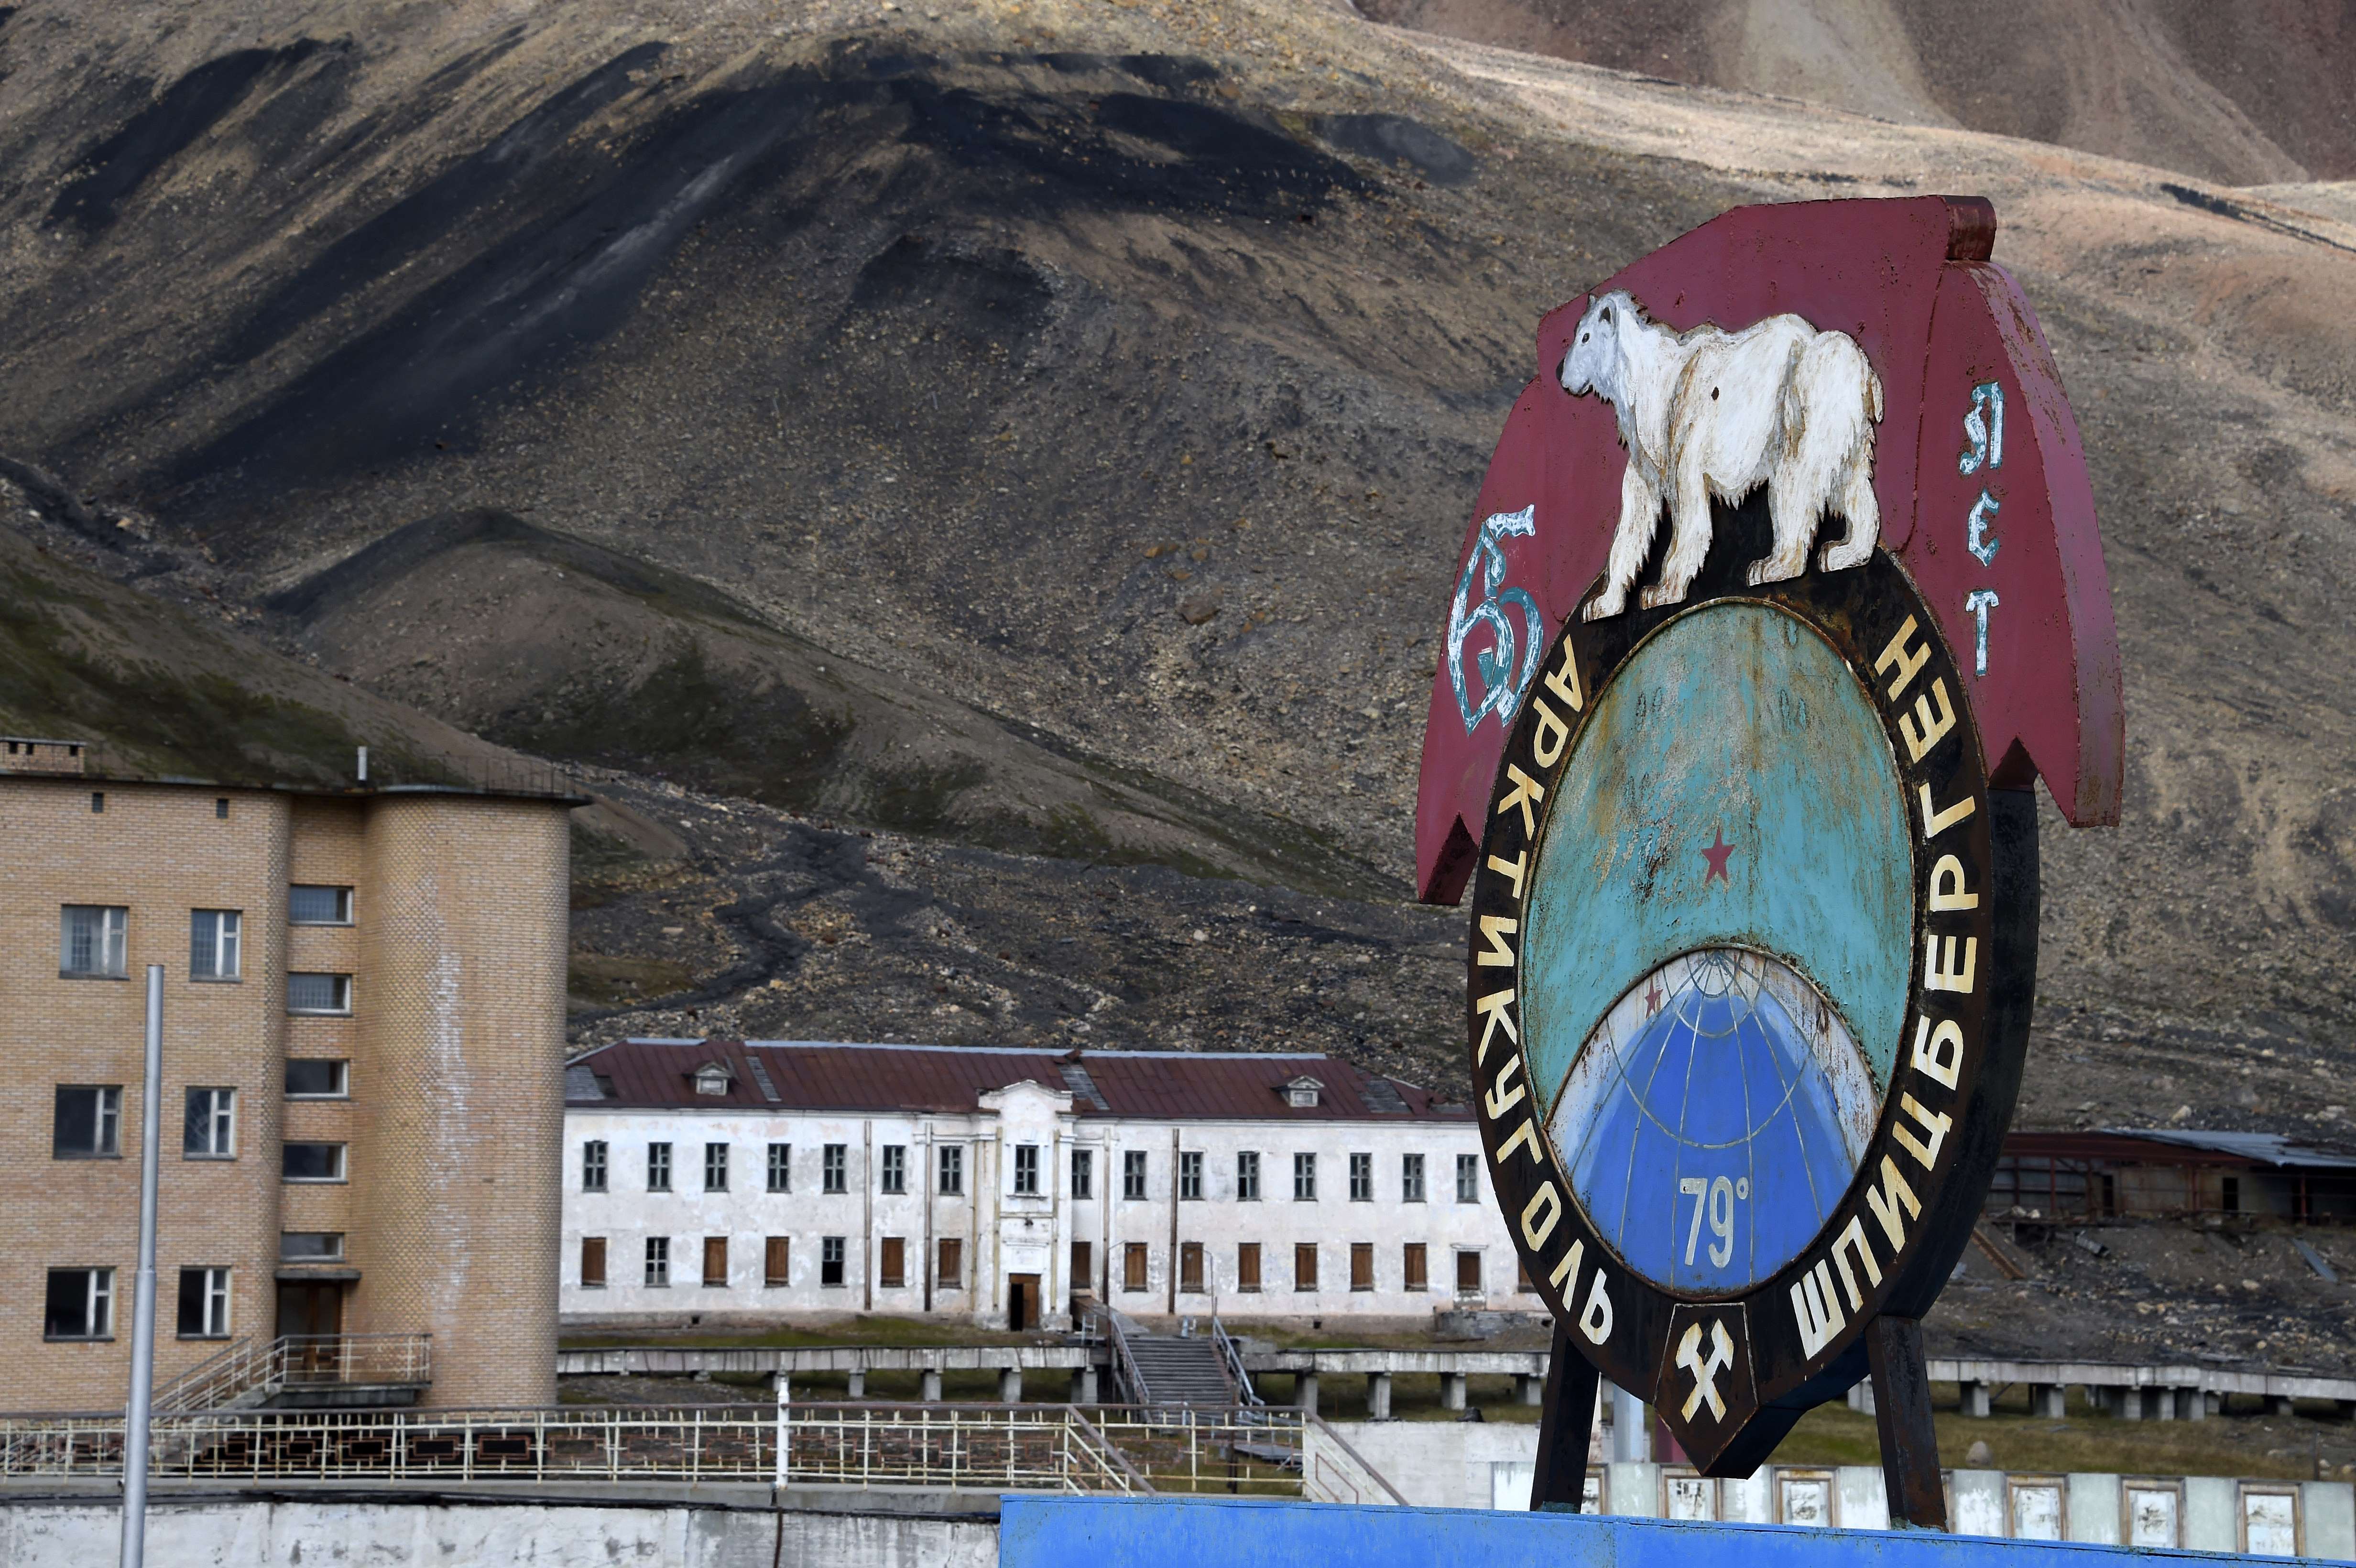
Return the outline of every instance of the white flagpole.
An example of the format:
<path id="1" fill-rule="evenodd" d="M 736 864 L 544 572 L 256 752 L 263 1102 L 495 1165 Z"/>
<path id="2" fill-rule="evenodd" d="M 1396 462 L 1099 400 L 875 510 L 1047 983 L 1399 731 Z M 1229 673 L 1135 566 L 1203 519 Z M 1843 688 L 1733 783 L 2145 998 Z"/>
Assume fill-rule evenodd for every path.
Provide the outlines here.
<path id="1" fill-rule="evenodd" d="M 163 982 L 164 965 L 149 965 L 147 979 L 141 1155 L 141 1206 L 138 1268 L 134 1289 L 133 1360 L 123 1445 L 124 1485 L 120 1561 L 123 1568 L 143 1568 L 155 1326 L 157 1200 L 159 1167 Z"/>

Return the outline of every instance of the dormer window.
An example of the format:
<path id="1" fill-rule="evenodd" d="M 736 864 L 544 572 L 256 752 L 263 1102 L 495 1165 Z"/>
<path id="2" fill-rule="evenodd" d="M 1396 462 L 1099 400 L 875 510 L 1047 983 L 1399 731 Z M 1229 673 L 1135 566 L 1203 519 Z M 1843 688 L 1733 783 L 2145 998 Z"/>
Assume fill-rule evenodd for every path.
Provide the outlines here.
<path id="1" fill-rule="evenodd" d="M 725 1096 L 729 1092 L 732 1080 L 728 1070 L 721 1064 L 711 1063 L 699 1068 L 694 1075 L 695 1093 L 701 1096 Z"/>
<path id="2" fill-rule="evenodd" d="M 1289 1105 L 1293 1108 L 1310 1109 L 1318 1107 L 1323 1084 L 1315 1078 L 1304 1075 L 1289 1081 L 1284 1086 L 1284 1095 Z"/>

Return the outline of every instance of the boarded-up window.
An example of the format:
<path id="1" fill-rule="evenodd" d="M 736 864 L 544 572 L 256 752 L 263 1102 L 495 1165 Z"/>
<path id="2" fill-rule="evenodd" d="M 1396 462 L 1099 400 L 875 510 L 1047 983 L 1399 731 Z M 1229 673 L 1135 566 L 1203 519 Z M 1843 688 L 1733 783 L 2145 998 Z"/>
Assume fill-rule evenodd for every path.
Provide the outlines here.
<path id="1" fill-rule="evenodd" d="M 1148 1288 L 1148 1247 L 1143 1243 L 1131 1243 L 1124 1245 L 1124 1290 L 1141 1293 Z"/>
<path id="2" fill-rule="evenodd" d="M 1255 1293 L 1261 1289 L 1261 1250 L 1259 1243 L 1244 1243 L 1237 1246 L 1237 1288 L 1239 1292 Z"/>
<path id="3" fill-rule="evenodd" d="M 884 1288 L 899 1288 L 905 1285 L 905 1240 L 898 1237 L 884 1237 L 880 1240 L 879 1253 L 878 1285 Z"/>
<path id="4" fill-rule="evenodd" d="M 957 1291 L 962 1289 L 962 1240 L 958 1238 L 939 1238 L 937 1246 L 937 1288 L 945 1291 Z"/>
<path id="5" fill-rule="evenodd" d="M 1181 1269 L 1180 1290 L 1184 1293 L 1200 1295 L 1204 1292 L 1203 1245 L 1198 1243 L 1186 1243 L 1181 1244 L 1180 1254 Z"/>
<path id="6" fill-rule="evenodd" d="M 1318 1248 L 1314 1243 L 1295 1244 L 1295 1290 L 1302 1292 L 1312 1292 L 1318 1289 Z"/>
<path id="7" fill-rule="evenodd" d="M 1374 1276 L 1374 1248 L 1372 1243 L 1353 1243 L 1350 1250 L 1351 1290 L 1355 1291 L 1371 1291 L 1375 1288 Z"/>
<path id="8" fill-rule="evenodd" d="M 728 1243 L 726 1237 L 706 1237 L 703 1243 L 702 1285 L 711 1287 L 725 1287 L 728 1282 Z"/>
<path id="9" fill-rule="evenodd" d="M 1426 1243 L 1411 1243 L 1403 1244 L 1404 1289 L 1410 1291 L 1422 1291 L 1428 1287 Z"/>
<path id="10" fill-rule="evenodd" d="M 580 1263 L 580 1284 L 585 1287 L 603 1287 L 606 1283 L 606 1240 L 602 1237 L 584 1237 L 581 1242 Z"/>
<path id="11" fill-rule="evenodd" d="M 1459 1294 L 1476 1295 L 1482 1294 L 1481 1253 L 1473 1251 L 1459 1251 L 1456 1254 L 1456 1287 Z"/>
<path id="12" fill-rule="evenodd" d="M 1075 1292 L 1093 1294 L 1096 1285 L 1093 1264 L 1093 1249 L 1090 1242 L 1076 1241 L 1070 1244 L 1070 1279 Z"/>
<path id="13" fill-rule="evenodd" d="M 790 1243 L 787 1236 L 772 1236 L 765 1239 L 765 1285 L 770 1287 L 783 1287 L 789 1285 Z"/>

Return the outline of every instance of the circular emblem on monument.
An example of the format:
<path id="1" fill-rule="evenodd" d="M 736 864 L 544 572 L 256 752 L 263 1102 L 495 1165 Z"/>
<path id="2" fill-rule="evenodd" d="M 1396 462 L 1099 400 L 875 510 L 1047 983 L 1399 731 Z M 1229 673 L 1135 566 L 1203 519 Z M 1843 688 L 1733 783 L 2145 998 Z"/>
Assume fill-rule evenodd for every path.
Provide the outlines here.
<path id="1" fill-rule="evenodd" d="M 1723 539 L 1676 602 L 1567 619 L 1508 733 L 1472 886 L 1469 1037 L 1494 1181 L 1531 1278 L 1608 1377 L 1650 1400 L 1706 1469 L 1746 1470 L 1824 1391 L 1862 1374 L 1861 1332 L 1878 1314 L 1920 1315 L 1954 1264 L 1996 1147 L 1974 1117 L 2000 1132 L 2019 1072 L 2019 1030 L 1991 1029 L 1991 1004 L 2020 945 L 2000 931 L 1988 773 L 1954 653 L 1904 571 L 1884 551 L 1852 568 L 1754 585 L 1740 537 L 1763 520 L 1757 506 L 1729 516 Z"/>

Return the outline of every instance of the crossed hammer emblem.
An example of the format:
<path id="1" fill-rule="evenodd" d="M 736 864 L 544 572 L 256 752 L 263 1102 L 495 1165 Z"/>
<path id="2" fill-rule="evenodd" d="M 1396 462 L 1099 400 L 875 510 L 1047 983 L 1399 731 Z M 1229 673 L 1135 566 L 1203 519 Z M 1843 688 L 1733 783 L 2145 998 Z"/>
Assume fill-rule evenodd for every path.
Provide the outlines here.
<path id="1" fill-rule="evenodd" d="M 1722 1319 L 1709 1323 L 1711 1343 L 1706 1360 L 1702 1353 L 1703 1326 L 1698 1321 L 1689 1325 L 1680 1341 L 1675 1364 L 1692 1372 L 1696 1385 L 1682 1405 L 1682 1417 L 1690 1422 L 1701 1403 L 1706 1400 L 1715 1419 L 1723 1419 L 1727 1413 L 1725 1403 L 1714 1385 L 1716 1377 L 1732 1365 L 1735 1347 Z"/>

